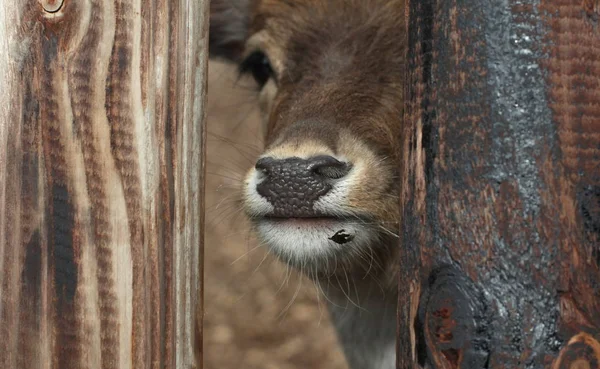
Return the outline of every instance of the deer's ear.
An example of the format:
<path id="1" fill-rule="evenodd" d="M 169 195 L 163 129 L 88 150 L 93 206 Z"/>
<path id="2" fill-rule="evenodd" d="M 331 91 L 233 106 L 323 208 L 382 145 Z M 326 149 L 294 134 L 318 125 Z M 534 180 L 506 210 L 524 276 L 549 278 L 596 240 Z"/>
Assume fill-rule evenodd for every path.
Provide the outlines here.
<path id="1" fill-rule="evenodd" d="M 250 20 L 250 0 L 211 0 L 210 10 L 209 49 L 209 54 L 211 58 L 220 58 L 237 62 L 242 54 L 245 42 L 248 36 Z"/>

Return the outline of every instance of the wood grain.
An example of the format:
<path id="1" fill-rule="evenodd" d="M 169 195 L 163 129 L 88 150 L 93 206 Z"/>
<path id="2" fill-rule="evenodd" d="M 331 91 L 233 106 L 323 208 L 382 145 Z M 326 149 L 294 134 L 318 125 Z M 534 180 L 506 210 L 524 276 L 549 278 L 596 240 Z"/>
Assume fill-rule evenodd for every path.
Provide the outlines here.
<path id="1" fill-rule="evenodd" d="M 0 368 L 119 368 L 202 368 L 202 252 L 204 213 L 204 171 L 208 1 L 124 0 L 106 1 L 28 0 L 17 2 L 0 0 L 0 273 Z"/>
<path id="2" fill-rule="evenodd" d="M 597 1 L 559 0 L 452 0 L 409 0 L 409 58 L 406 124 L 403 134 L 405 161 L 401 203 L 404 213 L 398 321 L 398 368 L 597 368 L 600 364 L 600 81 L 600 36 Z"/>

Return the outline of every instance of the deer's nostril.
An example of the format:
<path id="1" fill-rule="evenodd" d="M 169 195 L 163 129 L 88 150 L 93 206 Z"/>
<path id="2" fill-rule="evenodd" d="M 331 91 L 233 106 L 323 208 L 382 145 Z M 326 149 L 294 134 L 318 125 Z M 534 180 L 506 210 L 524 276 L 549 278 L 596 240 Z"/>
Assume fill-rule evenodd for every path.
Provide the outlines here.
<path id="1" fill-rule="evenodd" d="M 264 157 L 260 159 L 259 159 L 255 165 L 255 169 L 268 173 L 271 172 L 278 162 L 277 160 L 270 157 Z"/>
<path id="2" fill-rule="evenodd" d="M 342 162 L 330 156 L 318 156 L 312 158 L 308 160 L 309 164 L 309 170 L 313 172 L 321 175 L 328 178 L 333 179 L 338 179 L 343 177 L 347 175 L 351 168 L 350 164 Z"/>

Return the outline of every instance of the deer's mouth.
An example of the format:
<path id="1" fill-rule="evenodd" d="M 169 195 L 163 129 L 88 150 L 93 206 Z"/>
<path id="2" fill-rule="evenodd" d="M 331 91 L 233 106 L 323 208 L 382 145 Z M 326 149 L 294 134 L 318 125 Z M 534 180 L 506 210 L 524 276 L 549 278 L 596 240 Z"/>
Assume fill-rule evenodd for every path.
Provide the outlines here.
<path id="1" fill-rule="evenodd" d="M 321 226 L 325 226 L 339 222 L 343 220 L 342 218 L 322 216 L 312 217 L 293 217 L 295 216 L 287 217 L 267 216 L 260 219 L 261 220 L 271 222 L 274 224 L 289 225 L 296 225 L 300 227 Z"/>
<path id="2" fill-rule="evenodd" d="M 270 224 L 271 226 L 292 227 L 296 227 L 297 230 L 307 230 L 305 231 L 315 230 L 321 228 L 333 228 L 337 226 L 341 223 L 347 222 L 348 218 L 344 217 L 328 216 L 323 215 L 317 216 L 278 216 L 269 215 L 261 217 L 256 217 L 252 218 L 254 223 L 261 223 Z"/>
<path id="3" fill-rule="evenodd" d="M 359 224 L 364 225 L 371 224 L 373 220 L 370 220 L 365 217 L 336 216 L 330 215 L 308 216 L 279 216 L 267 215 L 267 216 L 251 218 L 256 223 L 269 223 L 273 226 L 278 226 L 291 227 L 295 226 L 298 231 L 303 229 L 307 231 L 321 229 L 321 228 L 325 231 L 337 230 L 336 232 L 344 230 L 337 228 L 343 227 L 348 224 Z"/>
<path id="4" fill-rule="evenodd" d="M 341 216 L 289 217 L 265 216 L 252 219 L 259 237 L 276 253 L 288 260 L 292 259 L 321 260 L 348 249 L 360 247 L 373 238 L 374 231 L 365 220 Z"/>

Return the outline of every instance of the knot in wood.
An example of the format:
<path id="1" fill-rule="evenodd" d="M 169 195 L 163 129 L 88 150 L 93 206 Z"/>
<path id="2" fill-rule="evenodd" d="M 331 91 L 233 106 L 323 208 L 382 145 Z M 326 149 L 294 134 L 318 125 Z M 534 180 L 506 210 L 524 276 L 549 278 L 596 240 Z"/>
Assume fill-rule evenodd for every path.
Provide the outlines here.
<path id="1" fill-rule="evenodd" d="M 591 369 L 600 367 L 600 343 L 593 337 L 587 333 L 583 332 L 572 337 L 567 345 L 561 351 L 555 365 L 554 364 L 553 369 Z"/>
<path id="2" fill-rule="evenodd" d="M 578 359 L 571 364 L 569 369 L 591 369 L 590 362 L 584 359 Z"/>
<path id="3" fill-rule="evenodd" d="M 59 11 L 62 7 L 64 3 L 64 0 L 38 0 L 44 11 L 48 13 L 55 13 Z"/>
<path id="4" fill-rule="evenodd" d="M 428 292 L 420 307 L 419 319 L 424 335 L 424 343 L 427 347 L 428 357 L 428 364 L 436 368 L 450 369 L 477 368 L 484 367 L 489 357 L 489 336 L 488 329 L 489 323 L 485 312 L 486 308 L 483 296 L 474 282 L 460 270 L 452 266 L 448 265 L 432 271 L 430 278 L 431 283 L 428 287 Z"/>

